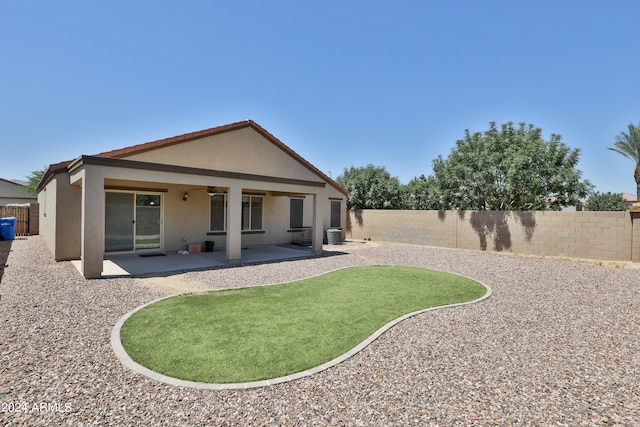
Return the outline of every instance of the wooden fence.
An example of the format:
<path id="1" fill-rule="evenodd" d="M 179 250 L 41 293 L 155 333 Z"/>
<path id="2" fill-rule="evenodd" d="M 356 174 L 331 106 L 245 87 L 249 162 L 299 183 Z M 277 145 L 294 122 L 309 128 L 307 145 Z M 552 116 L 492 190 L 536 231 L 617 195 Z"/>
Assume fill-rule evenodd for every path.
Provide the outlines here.
<path id="1" fill-rule="evenodd" d="M 16 225 L 15 236 L 28 236 L 34 234 L 38 234 L 38 203 L 30 203 L 32 204 L 20 205 L 12 205 L 0 206 L 0 217 L 16 217 Z"/>

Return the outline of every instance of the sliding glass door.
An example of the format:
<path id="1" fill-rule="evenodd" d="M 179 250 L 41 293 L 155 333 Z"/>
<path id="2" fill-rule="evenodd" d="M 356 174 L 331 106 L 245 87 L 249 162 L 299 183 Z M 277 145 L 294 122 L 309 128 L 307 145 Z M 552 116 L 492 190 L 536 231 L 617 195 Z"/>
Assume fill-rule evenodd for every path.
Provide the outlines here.
<path id="1" fill-rule="evenodd" d="M 105 192 L 105 252 L 124 252 L 154 250 L 161 249 L 162 216 L 161 195 L 148 193 L 114 192 Z"/>
<path id="2" fill-rule="evenodd" d="M 161 241 L 161 196 L 158 194 L 136 194 L 136 209 L 135 232 L 135 250 L 160 249 Z"/>
<path id="3" fill-rule="evenodd" d="M 118 252 L 133 251 L 135 214 L 134 197 L 133 193 L 106 192 L 105 197 L 105 252 Z"/>

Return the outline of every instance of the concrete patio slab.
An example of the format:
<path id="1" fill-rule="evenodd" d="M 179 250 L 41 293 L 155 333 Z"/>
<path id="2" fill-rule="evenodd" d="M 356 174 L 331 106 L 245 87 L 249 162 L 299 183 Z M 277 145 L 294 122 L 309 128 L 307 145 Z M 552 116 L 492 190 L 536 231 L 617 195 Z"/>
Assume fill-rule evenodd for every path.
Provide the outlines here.
<path id="1" fill-rule="evenodd" d="M 159 253 L 107 255 L 104 259 L 102 277 L 119 277 L 161 275 L 170 273 L 212 268 L 218 268 L 232 265 L 227 262 L 224 249 L 211 252 L 197 252 L 184 255 L 177 252 L 163 252 Z M 266 245 L 264 246 L 250 246 L 242 249 L 240 264 L 252 264 L 308 257 L 313 255 L 313 250 L 305 247 L 295 248 L 288 246 Z M 80 271 L 80 260 L 72 260 L 72 264 Z"/>

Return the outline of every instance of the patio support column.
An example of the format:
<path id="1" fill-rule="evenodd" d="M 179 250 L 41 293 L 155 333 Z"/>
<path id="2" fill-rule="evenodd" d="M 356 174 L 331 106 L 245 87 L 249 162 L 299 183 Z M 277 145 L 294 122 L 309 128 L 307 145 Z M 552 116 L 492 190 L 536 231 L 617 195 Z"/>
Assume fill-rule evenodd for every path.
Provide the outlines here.
<path id="1" fill-rule="evenodd" d="M 228 191 L 227 196 L 227 219 L 226 242 L 226 258 L 228 263 L 239 263 L 241 260 L 241 238 L 242 216 L 242 188 L 239 186 L 231 186 Z"/>
<path id="2" fill-rule="evenodd" d="M 105 209 L 104 178 L 99 171 L 91 169 L 86 169 L 82 171 L 82 178 L 81 187 L 82 191 L 81 214 L 81 271 L 85 278 L 92 278 L 101 277 L 103 266 L 105 231 Z"/>
<path id="3" fill-rule="evenodd" d="M 323 212 L 323 206 L 321 194 L 313 194 L 313 227 L 312 244 L 312 248 L 315 254 L 321 254 L 323 247 L 323 232 L 324 234 L 323 225 L 324 227 L 323 221 L 324 217 Z"/>

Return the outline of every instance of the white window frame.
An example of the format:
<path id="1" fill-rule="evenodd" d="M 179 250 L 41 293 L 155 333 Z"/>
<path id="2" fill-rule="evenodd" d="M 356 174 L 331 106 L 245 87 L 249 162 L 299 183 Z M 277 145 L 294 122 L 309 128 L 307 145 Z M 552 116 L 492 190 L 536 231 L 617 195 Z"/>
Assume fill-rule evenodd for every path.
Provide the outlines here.
<path id="1" fill-rule="evenodd" d="M 292 229 L 297 229 L 304 228 L 304 211 L 305 205 L 304 207 L 305 198 L 301 197 L 291 197 L 289 203 L 289 228 Z M 300 209 L 300 225 L 298 226 L 294 226 L 291 224 L 292 220 L 291 210 L 292 208 L 292 201 L 295 200 L 300 201 L 301 204 Z"/>
<path id="2" fill-rule="evenodd" d="M 241 231 L 245 232 L 250 231 L 264 231 L 264 222 L 263 224 L 264 216 L 264 195 L 244 194 L 242 196 L 242 203 L 244 204 L 244 198 L 247 197 L 249 198 L 249 209 L 248 228 L 244 228 L 244 221 L 241 221 Z M 261 198 L 260 221 L 261 228 L 253 228 L 253 198 Z M 244 206 L 242 208 L 242 214 L 244 214 Z"/>
<path id="3" fill-rule="evenodd" d="M 330 202 L 330 227 L 335 228 L 342 228 L 342 204 L 344 202 L 340 199 L 331 199 Z M 334 217 L 334 203 L 338 205 L 338 213 L 337 218 L 338 222 L 337 226 L 333 221 Z"/>
<path id="4" fill-rule="evenodd" d="M 227 226 L 227 195 L 224 193 L 218 193 L 210 195 L 209 206 L 209 232 L 226 232 Z M 211 199 L 216 196 L 223 196 L 223 201 L 224 205 L 223 208 L 223 228 L 219 230 L 212 230 L 211 227 L 212 212 L 211 203 Z"/>

